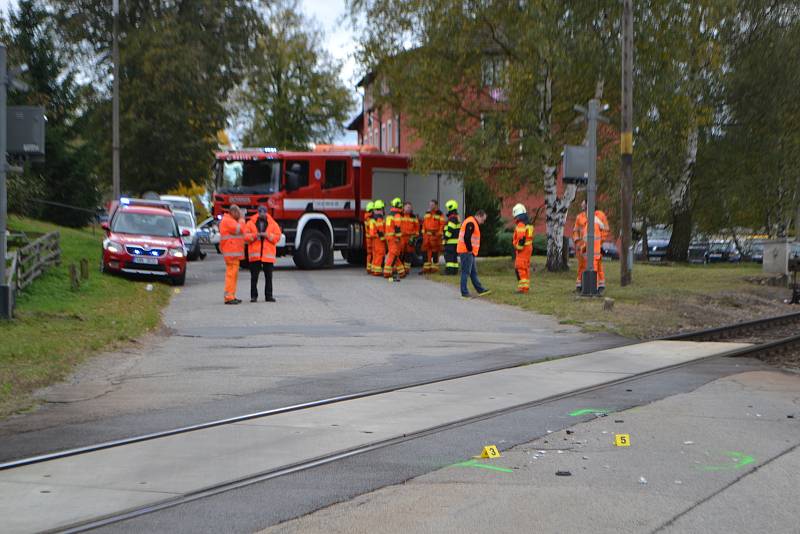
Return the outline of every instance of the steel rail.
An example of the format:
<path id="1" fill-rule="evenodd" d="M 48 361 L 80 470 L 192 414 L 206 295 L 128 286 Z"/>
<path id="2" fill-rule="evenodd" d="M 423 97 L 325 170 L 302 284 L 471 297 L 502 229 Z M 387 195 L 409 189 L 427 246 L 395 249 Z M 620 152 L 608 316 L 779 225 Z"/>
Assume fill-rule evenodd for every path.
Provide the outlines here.
<path id="1" fill-rule="evenodd" d="M 674 335 L 660 338 L 666 340 L 689 340 L 718 339 L 732 336 L 742 331 L 768 328 L 774 326 L 779 326 L 796 322 L 800 323 L 800 312 L 793 312 L 793 313 L 763 318 L 717 327 Z"/>
<path id="2" fill-rule="evenodd" d="M 721 358 L 751 356 L 757 353 L 784 350 L 794 345 L 800 346 L 800 334 L 767 343 L 743 347 L 693 360 L 629 376 L 558 394 L 545 398 L 434 426 L 414 432 L 356 447 L 335 452 L 204 488 L 152 504 L 134 508 L 121 512 L 77 523 L 47 532 L 57 532 L 69 534 L 76 534 L 134 518 L 268 480 L 320 466 L 354 456 L 405 442 L 506 414 L 589 393 L 601 389 L 664 373 L 679 368 L 690 366 L 705 361 Z"/>

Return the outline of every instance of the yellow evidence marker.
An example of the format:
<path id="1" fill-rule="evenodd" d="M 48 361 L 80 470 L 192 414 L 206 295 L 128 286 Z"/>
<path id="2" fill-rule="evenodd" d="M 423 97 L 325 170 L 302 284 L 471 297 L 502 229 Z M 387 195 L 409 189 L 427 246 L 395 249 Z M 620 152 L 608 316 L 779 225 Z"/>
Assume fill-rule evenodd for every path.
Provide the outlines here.
<path id="1" fill-rule="evenodd" d="M 614 442 L 616 446 L 621 447 L 630 447 L 630 434 L 615 434 L 615 440 Z"/>
<path id="2" fill-rule="evenodd" d="M 496 446 L 497 445 L 488 445 L 483 447 L 483 449 L 480 455 L 474 458 L 497 458 L 501 456 L 501 454 Z"/>

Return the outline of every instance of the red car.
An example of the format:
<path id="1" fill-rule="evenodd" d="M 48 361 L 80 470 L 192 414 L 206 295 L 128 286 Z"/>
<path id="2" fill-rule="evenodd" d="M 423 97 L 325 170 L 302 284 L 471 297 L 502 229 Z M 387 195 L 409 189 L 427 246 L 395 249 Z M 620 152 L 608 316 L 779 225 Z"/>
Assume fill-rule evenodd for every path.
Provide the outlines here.
<path id="1" fill-rule="evenodd" d="M 105 272 L 156 276 L 169 278 L 173 285 L 183 285 L 185 281 L 187 260 L 181 232 L 168 205 L 157 201 L 146 201 L 123 199 L 118 203 L 114 203 L 111 213 L 110 222 L 101 224 L 107 235 L 103 242 L 103 248 L 101 270 Z M 184 230 L 184 234 L 188 235 L 188 230 Z"/>

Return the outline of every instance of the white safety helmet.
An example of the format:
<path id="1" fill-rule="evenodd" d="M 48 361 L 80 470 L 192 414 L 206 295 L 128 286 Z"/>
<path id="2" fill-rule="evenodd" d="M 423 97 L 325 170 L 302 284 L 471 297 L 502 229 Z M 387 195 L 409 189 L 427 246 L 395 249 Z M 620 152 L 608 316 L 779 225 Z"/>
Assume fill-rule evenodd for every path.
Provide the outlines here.
<path id="1" fill-rule="evenodd" d="M 516 217 L 522 214 L 525 214 L 527 211 L 524 205 L 520 203 L 518 203 L 512 207 L 512 214 L 515 218 Z"/>

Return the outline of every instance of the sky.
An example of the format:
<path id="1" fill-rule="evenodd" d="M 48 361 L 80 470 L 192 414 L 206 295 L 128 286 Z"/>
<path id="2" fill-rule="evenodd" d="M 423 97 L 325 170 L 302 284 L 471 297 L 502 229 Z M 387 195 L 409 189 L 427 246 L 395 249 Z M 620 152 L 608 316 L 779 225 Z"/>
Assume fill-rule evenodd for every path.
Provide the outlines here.
<path id="1" fill-rule="evenodd" d="M 357 66 L 354 59 L 355 45 L 355 39 L 349 24 L 344 18 L 345 12 L 345 0 L 300 0 L 299 4 L 306 15 L 315 19 L 325 32 L 325 47 L 331 55 L 343 63 L 341 78 L 345 85 L 353 91 L 354 98 L 358 104 L 358 96 L 355 91 L 355 85 L 357 81 Z M 357 141 L 354 133 L 347 132 L 334 141 L 338 143 L 353 144 Z M 4 14 L 8 12 L 8 7 L 16 5 L 16 0 L 0 0 L 0 9 Z M 354 106 L 353 117 L 357 110 Z"/>

